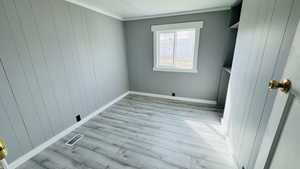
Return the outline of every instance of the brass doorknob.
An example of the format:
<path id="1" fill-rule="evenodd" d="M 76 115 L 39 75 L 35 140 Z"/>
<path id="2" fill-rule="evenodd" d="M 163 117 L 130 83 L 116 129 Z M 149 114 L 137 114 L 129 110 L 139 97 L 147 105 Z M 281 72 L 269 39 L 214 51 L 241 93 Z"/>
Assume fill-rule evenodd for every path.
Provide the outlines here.
<path id="1" fill-rule="evenodd" d="M 287 93 L 288 93 L 289 89 L 290 91 L 291 85 L 292 85 L 290 80 L 287 79 L 282 82 L 279 82 L 275 80 L 270 81 L 269 84 L 269 88 L 272 89 L 280 89 L 282 92 Z"/>
<path id="2" fill-rule="evenodd" d="M 3 140 L 0 139 L 0 160 L 2 160 L 7 156 L 8 150 L 7 152 L 7 147 Z"/>

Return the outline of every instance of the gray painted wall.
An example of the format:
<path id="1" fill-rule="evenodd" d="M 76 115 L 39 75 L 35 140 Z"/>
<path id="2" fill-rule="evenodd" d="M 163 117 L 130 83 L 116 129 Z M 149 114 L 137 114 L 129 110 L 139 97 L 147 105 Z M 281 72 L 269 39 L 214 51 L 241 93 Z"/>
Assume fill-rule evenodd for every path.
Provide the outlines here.
<path id="1" fill-rule="evenodd" d="M 144 92 L 170 95 L 172 91 L 175 92 L 177 96 L 188 97 L 200 99 L 207 99 L 216 100 L 221 70 L 230 49 L 228 46 L 230 34 L 230 29 L 228 28 L 229 16 L 229 11 L 221 11 L 219 12 L 214 12 L 197 14 L 176 16 L 153 19 L 149 19 L 134 21 L 129 21 L 125 22 L 125 26 L 127 46 L 128 70 L 129 74 L 130 90 Z M 201 29 L 200 36 L 198 66 L 198 73 L 185 73 L 163 72 L 153 72 L 153 36 L 151 30 L 151 25 L 176 23 L 181 22 L 188 22 L 190 21 L 204 21 L 204 27 Z"/>
<path id="2" fill-rule="evenodd" d="M 80 113 L 84 117 L 128 90 L 128 80 L 124 31 L 122 22 L 61 0 L 0 0 L 0 56 L 1 60 L 0 75 L 0 137 L 7 142 L 9 151 L 8 160 L 10 162 L 75 123 L 75 115 Z"/>

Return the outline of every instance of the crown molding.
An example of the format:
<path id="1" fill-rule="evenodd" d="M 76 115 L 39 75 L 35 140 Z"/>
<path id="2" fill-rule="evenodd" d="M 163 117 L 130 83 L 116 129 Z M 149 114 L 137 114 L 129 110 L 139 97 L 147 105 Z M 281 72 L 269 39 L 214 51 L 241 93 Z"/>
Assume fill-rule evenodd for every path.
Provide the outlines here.
<path id="1" fill-rule="evenodd" d="M 107 11 L 87 4 L 79 1 L 77 0 L 64 0 L 67 2 L 83 7 L 99 13 L 116 19 L 122 21 L 132 21 L 137 20 L 148 19 L 164 17 L 174 16 L 192 14 L 201 13 L 212 12 L 229 10 L 232 7 L 230 6 L 219 7 L 213 8 L 201 9 L 197 10 L 187 11 L 177 12 L 161 14 L 153 15 L 149 15 L 134 17 L 122 17 Z"/>
<path id="2" fill-rule="evenodd" d="M 223 11 L 231 9 L 231 7 L 229 6 L 224 6 L 226 7 L 221 7 L 213 8 L 203 9 L 188 11 L 177 12 L 171 13 L 162 14 L 152 15 L 137 17 L 126 17 L 121 20 L 125 21 L 132 21 L 137 20 L 148 19 L 164 17 L 174 16 L 183 15 L 192 14 L 203 13 L 210 12 Z"/>
<path id="3" fill-rule="evenodd" d="M 97 8 L 82 2 L 80 2 L 77 0 L 64 0 L 67 2 L 83 7 L 91 10 L 104 15 L 114 18 L 118 20 L 121 20 L 122 22 L 123 18 L 110 12 L 106 11 L 102 9 Z"/>

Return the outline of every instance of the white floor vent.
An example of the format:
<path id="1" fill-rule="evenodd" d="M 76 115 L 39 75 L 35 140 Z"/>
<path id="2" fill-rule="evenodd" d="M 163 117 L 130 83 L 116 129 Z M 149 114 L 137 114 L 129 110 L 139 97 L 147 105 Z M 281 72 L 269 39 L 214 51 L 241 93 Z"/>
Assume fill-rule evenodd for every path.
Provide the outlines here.
<path id="1" fill-rule="evenodd" d="M 75 144 L 82 138 L 83 138 L 83 135 L 79 134 L 77 134 L 74 136 L 69 140 L 65 143 L 65 144 L 69 146 L 73 146 Z"/>

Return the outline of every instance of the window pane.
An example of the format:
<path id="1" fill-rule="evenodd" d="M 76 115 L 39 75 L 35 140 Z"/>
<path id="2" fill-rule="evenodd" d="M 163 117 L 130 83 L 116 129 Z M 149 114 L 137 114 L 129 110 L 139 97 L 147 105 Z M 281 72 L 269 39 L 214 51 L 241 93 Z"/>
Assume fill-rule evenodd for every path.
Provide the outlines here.
<path id="1" fill-rule="evenodd" d="M 174 43 L 174 33 L 160 33 L 159 36 L 159 56 L 158 58 L 159 62 L 159 66 L 171 66 L 173 65 L 173 61 Z"/>
<path id="2" fill-rule="evenodd" d="M 176 32 L 175 49 L 175 66 L 179 68 L 192 69 L 193 67 L 194 48 L 195 42 L 195 30 L 184 30 L 182 31 L 178 31 Z"/>

